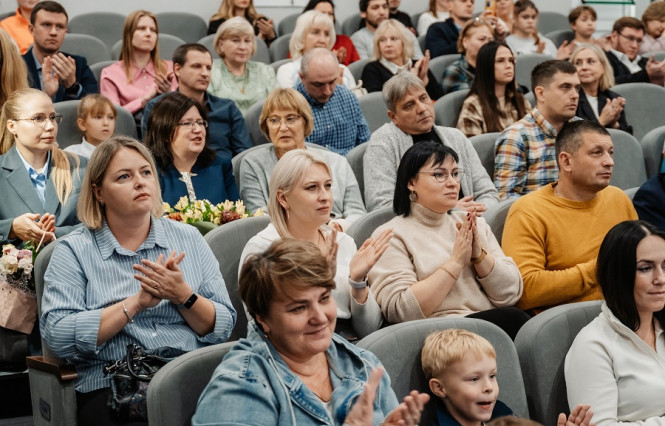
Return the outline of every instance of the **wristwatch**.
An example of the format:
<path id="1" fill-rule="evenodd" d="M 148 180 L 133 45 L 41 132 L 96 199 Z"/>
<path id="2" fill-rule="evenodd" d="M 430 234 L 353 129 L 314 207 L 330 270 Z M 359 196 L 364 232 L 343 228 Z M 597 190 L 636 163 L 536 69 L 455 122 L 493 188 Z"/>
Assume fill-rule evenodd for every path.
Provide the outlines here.
<path id="1" fill-rule="evenodd" d="M 175 305 L 180 309 L 190 309 L 197 300 L 199 296 L 195 293 L 191 293 L 193 294 L 182 304 Z"/>

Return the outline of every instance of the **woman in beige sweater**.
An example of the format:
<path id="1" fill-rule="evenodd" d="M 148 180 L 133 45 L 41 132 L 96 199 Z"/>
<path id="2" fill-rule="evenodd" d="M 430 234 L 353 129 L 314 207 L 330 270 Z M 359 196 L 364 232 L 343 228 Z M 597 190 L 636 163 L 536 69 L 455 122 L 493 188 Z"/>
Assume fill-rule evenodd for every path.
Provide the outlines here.
<path id="1" fill-rule="evenodd" d="M 452 149 L 439 143 L 427 141 L 416 144 L 405 153 L 398 169 L 393 207 L 398 216 L 376 230 L 375 236 L 387 228 L 392 228 L 394 233 L 387 250 L 368 274 L 372 291 L 386 319 L 393 323 L 424 318 L 449 315 L 468 316 L 485 319 L 498 325 L 513 337 L 528 318 L 527 314 L 515 308 L 506 308 L 516 303 L 522 292 L 522 278 L 513 260 L 505 256 L 485 220 L 467 212 L 453 210 L 460 195 L 460 180 L 464 172 L 457 167 L 458 156 Z"/>

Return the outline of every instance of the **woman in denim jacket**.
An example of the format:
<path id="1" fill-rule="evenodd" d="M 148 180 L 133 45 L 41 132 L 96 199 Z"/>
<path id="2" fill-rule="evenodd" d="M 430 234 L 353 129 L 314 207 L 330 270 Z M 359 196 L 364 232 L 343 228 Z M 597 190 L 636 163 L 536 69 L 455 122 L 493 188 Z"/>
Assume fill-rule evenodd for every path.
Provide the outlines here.
<path id="1" fill-rule="evenodd" d="M 358 348 L 333 333 L 336 320 L 336 306 L 330 290 L 335 286 L 333 271 L 319 249 L 312 243 L 288 239 L 274 243 L 265 253 L 251 256 L 241 271 L 239 292 L 257 328 L 254 338 L 244 339 L 234 346 L 214 373 L 210 382 L 202 394 L 192 421 L 192 425 L 292 425 L 393 424 L 416 425 L 429 396 L 413 391 L 399 405 L 388 378 L 383 372 L 377 358 L 369 352 Z"/>

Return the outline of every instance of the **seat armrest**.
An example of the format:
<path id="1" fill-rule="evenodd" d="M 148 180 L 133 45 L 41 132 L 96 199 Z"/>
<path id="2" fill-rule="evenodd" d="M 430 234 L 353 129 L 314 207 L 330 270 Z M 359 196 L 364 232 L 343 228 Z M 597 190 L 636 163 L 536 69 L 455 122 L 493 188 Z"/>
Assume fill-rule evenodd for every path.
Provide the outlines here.
<path id="1" fill-rule="evenodd" d="M 27 368 L 32 368 L 38 370 L 54 375 L 61 382 L 65 382 L 75 380 L 77 377 L 77 373 L 74 368 L 66 364 L 63 360 L 48 358 L 41 356 L 30 356 L 26 357 Z"/>

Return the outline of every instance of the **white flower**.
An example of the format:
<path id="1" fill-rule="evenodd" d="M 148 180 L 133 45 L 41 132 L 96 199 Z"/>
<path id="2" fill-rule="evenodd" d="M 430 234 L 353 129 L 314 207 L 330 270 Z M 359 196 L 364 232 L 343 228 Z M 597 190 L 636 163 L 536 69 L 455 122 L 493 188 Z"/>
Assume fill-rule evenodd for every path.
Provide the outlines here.
<path id="1" fill-rule="evenodd" d="M 8 254 L 12 254 L 16 255 L 17 250 L 18 251 L 14 245 L 10 244 L 7 244 L 2 246 L 2 254 L 4 255 Z"/>
<path id="2" fill-rule="evenodd" d="M 179 201 L 175 204 L 174 208 L 175 210 L 180 211 L 184 210 L 189 204 L 189 199 L 185 196 L 184 196 L 179 199 Z"/>
<path id="3" fill-rule="evenodd" d="M 18 268 L 23 269 L 23 273 L 27 275 L 29 275 L 32 271 L 33 267 L 32 260 L 29 258 L 23 258 L 18 261 Z"/>
<path id="4" fill-rule="evenodd" d="M 19 263 L 17 256 L 10 254 L 6 254 L 0 259 L 3 267 L 3 272 L 8 274 L 12 274 L 16 272 L 18 267 Z"/>

